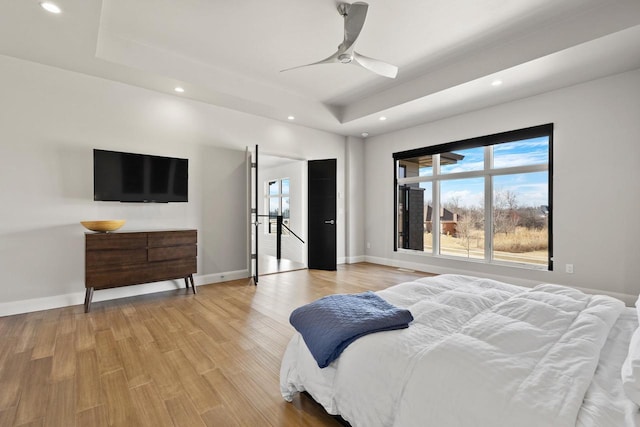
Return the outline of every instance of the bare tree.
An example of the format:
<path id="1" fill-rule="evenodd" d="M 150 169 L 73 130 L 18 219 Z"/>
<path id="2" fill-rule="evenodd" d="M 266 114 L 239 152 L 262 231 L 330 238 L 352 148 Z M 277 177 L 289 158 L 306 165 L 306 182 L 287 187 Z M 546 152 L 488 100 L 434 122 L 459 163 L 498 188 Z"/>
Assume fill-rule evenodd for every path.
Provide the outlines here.
<path id="1" fill-rule="evenodd" d="M 472 238 L 474 237 L 478 229 L 478 225 L 481 221 L 480 209 L 472 208 L 467 208 L 462 214 L 458 214 L 456 226 L 456 237 L 460 239 L 467 251 L 467 256 L 470 257 L 470 250 Z"/>
<path id="2" fill-rule="evenodd" d="M 540 230 L 546 228 L 547 216 L 540 207 L 533 207 L 522 207 L 517 210 L 520 216 L 520 220 L 519 225 L 523 226 L 528 229 L 533 229 Z"/>
<path id="3" fill-rule="evenodd" d="M 494 199 L 493 216 L 494 234 L 502 232 L 506 235 L 515 231 L 520 219 L 520 216 L 518 212 L 518 207 L 517 194 L 510 190 L 496 190 Z"/>
<path id="4" fill-rule="evenodd" d="M 454 196 L 450 198 L 448 202 L 444 204 L 444 207 L 454 213 L 459 213 L 460 209 L 460 199 L 458 196 Z"/>

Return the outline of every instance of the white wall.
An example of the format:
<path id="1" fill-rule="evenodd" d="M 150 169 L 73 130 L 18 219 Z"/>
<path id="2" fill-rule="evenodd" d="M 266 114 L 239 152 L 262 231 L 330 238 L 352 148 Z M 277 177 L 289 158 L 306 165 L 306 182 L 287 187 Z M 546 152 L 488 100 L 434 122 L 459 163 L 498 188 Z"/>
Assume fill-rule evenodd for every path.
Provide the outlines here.
<path id="1" fill-rule="evenodd" d="M 199 229 L 198 283 L 203 283 L 246 274 L 246 215 L 238 213 L 246 207 L 244 148 L 256 144 L 272 154 L 284 154 L 304 159 L 338 158 L 338 191 L 345 189 L 345 138 L 288 123 L 271 120 L 205 104 L 172 94 L 165 94 L 0 55 L 0 79 L 3 83 L 0 105 L 0 257 L 0 315 L 65 305 L 82 303 L 84 292 L 84 230 L 78 222 L 87 219 L 127 219 L 124 230 L 159 229 L 192 227 Z M 92 148 L 97 148 L 190 158 L 189 202 L 182 204 L 127 204 L 92 201 Z M 96 292 L 94 301 L 180 286 L 177 282 L 161 285 L 145 285 Z M 345 225 L 338 228 L 338 257 L 345 256 Z"/>
<path id="2" fill-rule="evenodd" d="M 264 196 L 267 183 L 277 179 L 288 178 L 290 182 L 289 198 L 290 202 L 290 229 L 306 242 L 307 216 L 307 194 L 306 161 L 296 161 L 269 168 L 259 167 L 259 192 L 260 214 L 268 214 L 268 201 Z M 282 258 L 306 264 L 307 247 L 293 236 L 283 235 L 281 240 Z M 276 256 L 276 234 L 265 234 L 265 229 L 268 225 L 268 218 L 261 218 L 262 225 L 259 229 L 259 254 Z"/>
<path id="3" fill-rule="evenodd" d="M 536 96 L 368 139 L 365 145 L 366 215 L 365 239 L 372 247 L 366 250 L 367 260 L 435 272 L 463 272 L 503 278 L 525 284 L 552 282 L 627 296 L 627 301 L 633 301 L 640 292 L 640 223 L 638 216 L 640 208 L 640 69 Z M 488 265 L 427 256 L 393 252 L 394 220 L 392 153 L 399 151 L 532 126 L 550 122 L 555 123 L 554 142 L 554 228 L 553 235 L 555 271 L 551 272 Z M 565 264 L 574 264 L 575 274 L 565 273 Z"/>
<path id="4" fill-rule="evenodd" d="M 245 155 L 244 151 L 205 146 L 201 148 L 201 154 L 199 158 L 202 175 L 202 207 L 201 211 L 203 216 L 199 230 L 200 250 L 199 257 L 202 266 L 199 270 L 200 275 L 206 276 L 205 281 L 215 280 L 216 276 L 229 276 L 230 272 L 234 272 L 246 270 L 247 258 L 246 239 L 246 223 L 241 220 L 247 213 L 247 192 Z"/>
<path id="5" fill-rule="evenodd" d="M 360 262 L 364 261 L 365 247 L 365 227 L 363 219 L 365 218 L 365 190 L 367 185 L 365 178 L 365 143 L 363 139 L 348 136 L 346 146 L 347 176 L 346 183 L 348 196 L 346 207 L 347 235 L 346 262 L 351 263 Z"/>

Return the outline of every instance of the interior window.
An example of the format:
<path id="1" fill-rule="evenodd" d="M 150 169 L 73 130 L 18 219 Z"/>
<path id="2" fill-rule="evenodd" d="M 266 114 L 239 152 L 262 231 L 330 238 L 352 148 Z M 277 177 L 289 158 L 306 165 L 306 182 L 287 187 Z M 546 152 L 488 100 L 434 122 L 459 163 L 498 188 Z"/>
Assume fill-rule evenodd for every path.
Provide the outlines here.
<path id="1" fill-rule="evenodd" d="M 289 190 L 290 182 L 289 178 L 275 179 L 267 182 L 266 194 L 269 216 L 268 225 L 265 229 L 265 233 L 270 234 L 276 234 L 277 230 L 277 217 L 282 214 L 283 220 L 283 225 L 287 226 L 282 228 L 282 235 L 288 235 L 289 233 L 286 227 L 289 227 L 290 221 L 290 203 Z"/>

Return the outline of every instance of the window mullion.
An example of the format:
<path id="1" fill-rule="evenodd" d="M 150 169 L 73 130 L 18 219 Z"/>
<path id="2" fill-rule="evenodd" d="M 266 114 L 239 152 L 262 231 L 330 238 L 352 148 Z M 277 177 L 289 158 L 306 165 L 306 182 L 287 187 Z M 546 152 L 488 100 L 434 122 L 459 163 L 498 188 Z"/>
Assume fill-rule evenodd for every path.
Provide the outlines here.
<path id="1" fill-rule="evenodd" d="M 432 223 L 432 254 L 440 254 L 440 180 L 434 179 L 432 186 L 432 213 L 431 217 Z M 440 154 L 436 154 L 432 156 L 433 172 L 434 177 L 438 177 L 440 174 Z"/>
<path id="2" fill-rule="evenodd" d="M 485 190 L 484 199 L 484 243 L 484 259 L 489 262 L 492 258 L 493 248 L 493 180 L 490 172 L 493 166 L 493 146 L 486 146 L 484 150 L 485 159 L 484 160 L 485 173 L 484 186 Z"/>

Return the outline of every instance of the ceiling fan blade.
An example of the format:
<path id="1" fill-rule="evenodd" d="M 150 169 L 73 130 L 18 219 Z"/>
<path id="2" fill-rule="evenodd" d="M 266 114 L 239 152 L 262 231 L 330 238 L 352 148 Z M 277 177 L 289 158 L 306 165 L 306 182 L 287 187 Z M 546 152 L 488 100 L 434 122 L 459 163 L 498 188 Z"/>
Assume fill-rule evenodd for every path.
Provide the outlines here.
<path id="1" fill-rule="evenodd" d="M 291 70 L 309 66 L 321 64 L 332 63 L 338 63 L 340 62 L 338 58 L 338 57 L 341 53 L 339 50 L 332 55 L 320 61 L 312 63 L 302 65 L 280 70 L 280 72 L 283 72 Z"/>
<path id="2" fill-rule="evenodd" d="M 358 2 L 351 4 L 342 4 L 339 9 L 344 18 L 344 38 L 343 43 L 339 46 L 339 50 L 344 53 L 349 51 L 353 46 L 360 34 L 365 22 L 368 9 L 368 4 L 363 2 Z"/>
<path id="3" fill-rule="evenodd" d="M 358 54 L 353 48 L 364 26 L 368 9 L 368 4 L 364 2 L 359 1 L 351 4 L 347 3 L 339 3 L 337 8 L 344 21 L 344 38 L 342 43 L 338 47 L 338 51 L 326 59 L 317 62 L 285 69 L 281 72 L 314 65 L 329 63 L 344 63 L 342 64 L 354 63 L 361 66 L 366 69 L 382 76 L 389 78 L 396 78 L 398 71 L 398 67 L 381 61 Z"/>
<path id="4" fill-rule="evenodd" d="M 398 67 L 395 66 L 376 59 L 370 58 L 362 55 L 354 51 L 353 54 L 353 58 L 356 63 L 369 70 L 375 73 L 388 78 L 396 78 L 398 71 Z"/>

